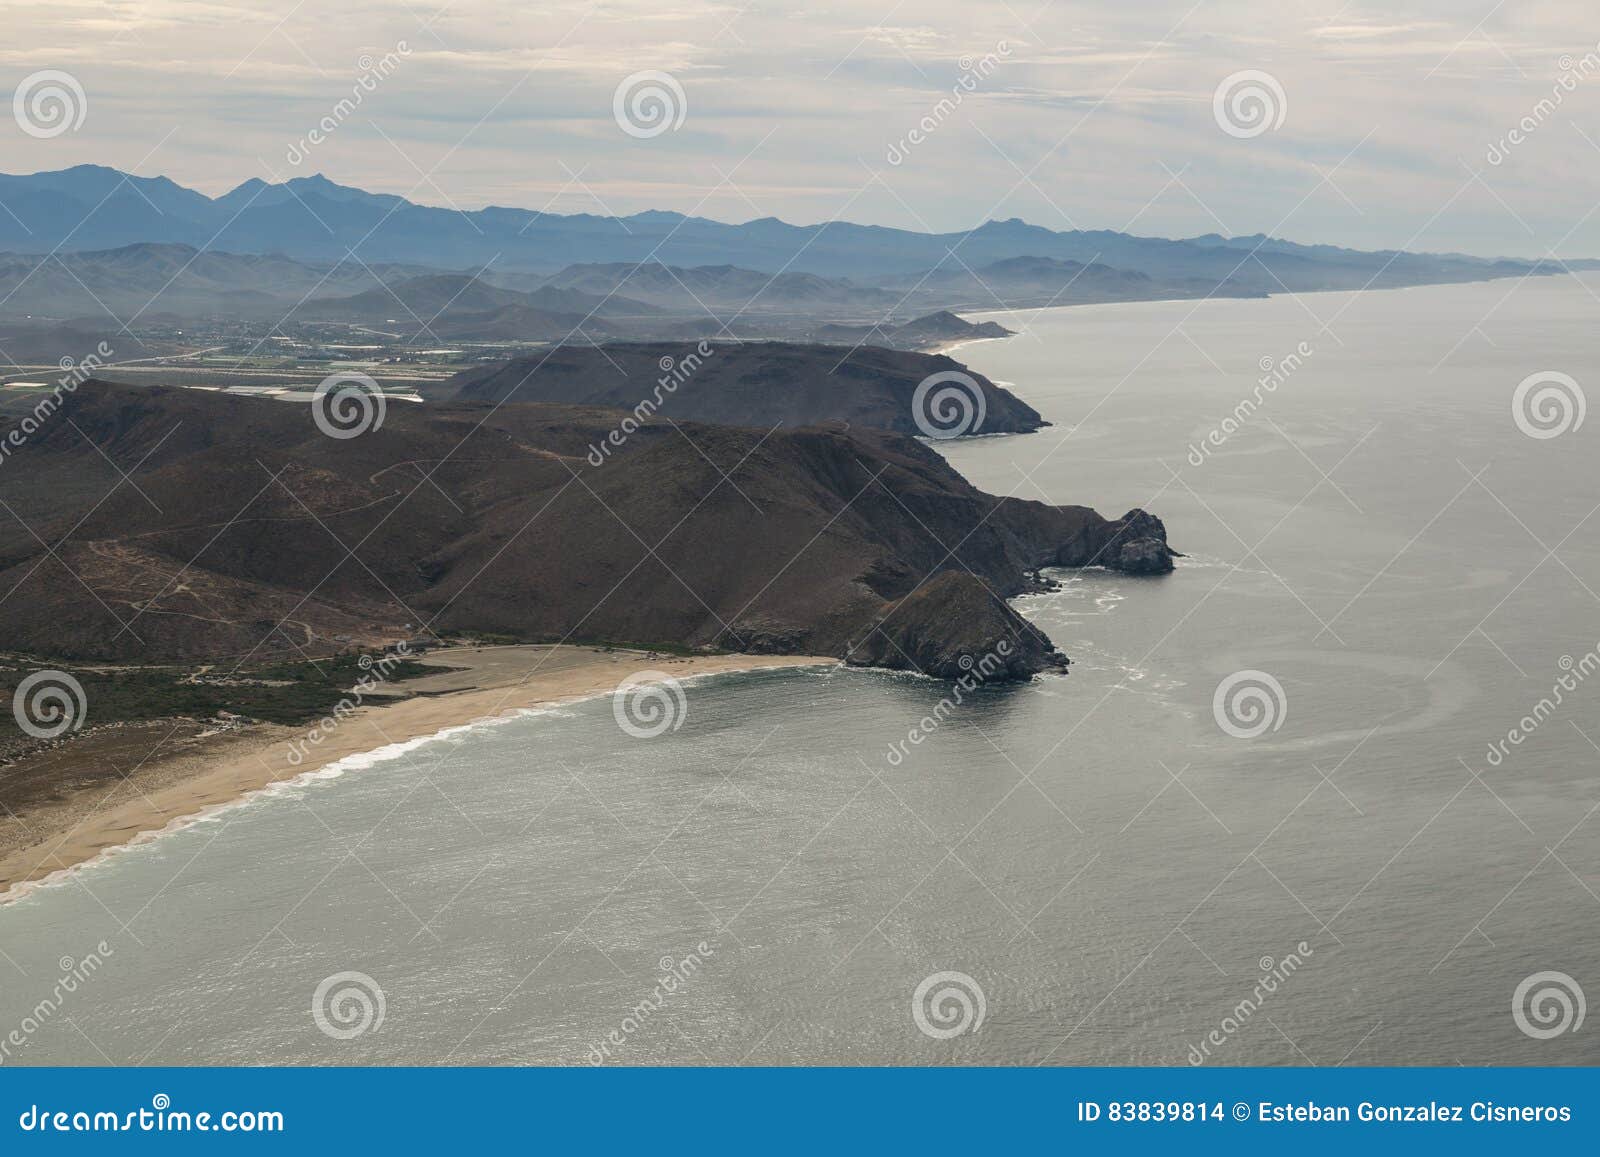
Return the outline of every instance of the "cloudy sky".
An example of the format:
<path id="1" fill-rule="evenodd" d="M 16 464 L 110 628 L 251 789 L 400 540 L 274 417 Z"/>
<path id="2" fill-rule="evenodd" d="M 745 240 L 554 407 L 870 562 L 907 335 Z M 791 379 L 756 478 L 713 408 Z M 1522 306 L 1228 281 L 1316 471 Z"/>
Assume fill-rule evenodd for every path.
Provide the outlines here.
<path id="1" fill-rule="evenodd" d="M 810 4 L 682 0 L 454 0 L 49 0 L 7 0 L 0 84 L 9 93 L 41 70 L 65 71 L 81 86 L 87 113 L 77 130 L 37 138 L 5 121 L 3 171 L 24 172 L 92 161 L 174 179 L 215 195 L 254 175 L 273 180 L 320 170 L 339 182 L 465 208 L 498 203 L 583 213 L 674 209 L 731 221 L 772 215 L 803 223 L 834 218 L 942 231 L 1013 216 L 1055 228 L 1107 228 L 1162 235 L 1269 232 L 1304 241 L 1514 255 L 1600 255 L 1600 17 L 1591 0 L 1351 0 L 1091 0 L 816 0 Z M 663 88 L 683 120 L 655 135 L 624 131 L 613 109 L 619 85 L 640 72 L 666 73 L 682 94 Z M 320 143 L 304 143 L 324 117 L 334 127 Z"/>

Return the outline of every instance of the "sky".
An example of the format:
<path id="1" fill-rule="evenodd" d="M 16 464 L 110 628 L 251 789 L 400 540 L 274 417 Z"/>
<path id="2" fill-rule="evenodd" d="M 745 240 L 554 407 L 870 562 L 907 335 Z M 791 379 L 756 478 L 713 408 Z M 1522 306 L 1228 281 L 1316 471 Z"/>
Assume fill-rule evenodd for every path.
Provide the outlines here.
<path id="1" fill-rule="evenodd" d="M 1162 236 L 1267 233 L 1305 242 L 1516 256 L 1600 256 L 1600 16 L 1591 0 L 1420 0 L 1376 5 L 1336 0 L 1055 0 L 823 0 L 796 2 L 315 0 L 6 0 L 0 94 L 13 93 L 13 119 L 0 118 L 1 171 L 30 172 L 89 162 L 170 178 L 215 196 L 253 176 L 274 181 L 321 171 L 338 182 L 463 209 L 498 203 L 561 212 L 628 213 L 665 208 L 734 222 L 773 215 L 799 224 L 834 219 L 945 232 L 1011 216 L 1056 229 L 1113 229 Z M 42 73 L 67 73 L 73 126 L 54 134 L 23 131 Z"/>

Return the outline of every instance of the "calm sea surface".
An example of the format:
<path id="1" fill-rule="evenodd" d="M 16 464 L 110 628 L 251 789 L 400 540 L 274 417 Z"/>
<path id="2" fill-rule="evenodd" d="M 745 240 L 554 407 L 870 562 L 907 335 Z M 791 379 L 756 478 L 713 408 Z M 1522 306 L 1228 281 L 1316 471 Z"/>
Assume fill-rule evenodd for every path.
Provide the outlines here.
<path id="1" fill-rule="evenodd" d="M 1162 580 L 1073 572 L 1062 591 L 1019 603 L 1075 660 L 1071 675 L 970 697 L 898 764 L 887 755 L 949 690 L 919 677 L 855 671 L 766 673 L 690 683 L 681 728 L 646 741 L 624 733 L 605 700 L 459 732 L 379 763 L 247 805 L 135 849 L 0 911 L 0 1034 L 29 1023 L 62 974 L 106 943 L 102 966 L 29 1031 L 6 1063 L 585 1063 L 603 1041 L 618 1063 L 1189 1064 L 1483 1063 L 1600 1064 L 1600 1022 L 1538 1038 L 1575 1019 L 1578 990 L 1600 999 L 1600 541 L 1600 414 L 1556 437 L 1529 437 L 1513 417 L 1513 391 L 1530 374 L 1556 370 L 1600 391 L 1595 287 L 1566 278 L 1293 299 L 1119 305 L 994 316 L 1022 333 L 957 355 L 1015 390 L 1055 424 L 1043 433 L 946 446 L 953 464 L 984 489 L 1119 513 L 1138 504 L 1161 515 L 1186 559 Z M 1308 352 L 1208 454 L 1194 449 L 1303 341 Z"/>

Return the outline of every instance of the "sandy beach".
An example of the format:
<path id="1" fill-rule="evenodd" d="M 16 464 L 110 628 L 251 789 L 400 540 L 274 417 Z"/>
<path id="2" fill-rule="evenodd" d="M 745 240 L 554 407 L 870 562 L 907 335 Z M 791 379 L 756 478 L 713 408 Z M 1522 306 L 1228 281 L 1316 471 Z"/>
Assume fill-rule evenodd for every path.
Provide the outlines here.
<path id="1" fill-rule="evenodd" d="M 566 646 L 499 646 L 439 649 L 418 660 L 444 670 L 396 685 L 403 698 L 382 704 L 370 698 L 313 745 L 306 744 L 310 728 L 254 724 L 240 731 L 162 744 L 162 729 L 151 728 L 153 755 L 118 773 L 113 790 L 64 790 L 21 814 L 10 815 L 0 831 L 0 904 L 21 894 L 17 886 L 39 881 L 270 786 L 350 757 L 510 712 L 609 694 L 627 676 L 652 670 L 679 679 L 738 671 L 836 664 L 835 658 L 731 655 L 681 656 Z M 99 757 L 87 747 L 82 758 Z"/>

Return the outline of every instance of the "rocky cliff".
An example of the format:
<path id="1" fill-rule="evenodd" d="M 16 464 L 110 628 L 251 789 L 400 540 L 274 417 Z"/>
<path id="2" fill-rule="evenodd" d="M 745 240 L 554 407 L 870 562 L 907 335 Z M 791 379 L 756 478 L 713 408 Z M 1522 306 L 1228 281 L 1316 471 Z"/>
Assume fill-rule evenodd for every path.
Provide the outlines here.
<path id="1" fill-rule="evenodd" d="M 1037 586 L 1040 567 L 1101 565 L 1143 575 L 1172 568 L 1161 521 L 1139 510 L 1110 521 L 1087 509 L 984 495 L 919 439 L 863 428 L 760 429 L 657 421 L 643 425 L 597 462 L 588 451 L 617 428 L 617 410 L 547 405 L 389 405 L 382 423 L 350 439 L 329 438 L 313 421 L 314 407 L 190 390 L 87 384 L 72 394 L 0 468 L 0 498 L 32 532 L 0 537 L 0 649 L 124 661 L 233 660 L 324 654 L 418 635 L 483 632 L 530 641 L 580 641 L 813 654 L 952 676 L 1005 643 L 1003 676 L 1018 678 L 1061 664 L 1051 642 L 1012 611 L 1005 600 Z"/>

